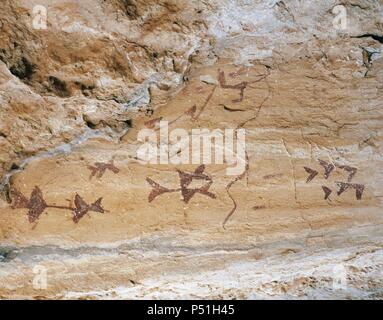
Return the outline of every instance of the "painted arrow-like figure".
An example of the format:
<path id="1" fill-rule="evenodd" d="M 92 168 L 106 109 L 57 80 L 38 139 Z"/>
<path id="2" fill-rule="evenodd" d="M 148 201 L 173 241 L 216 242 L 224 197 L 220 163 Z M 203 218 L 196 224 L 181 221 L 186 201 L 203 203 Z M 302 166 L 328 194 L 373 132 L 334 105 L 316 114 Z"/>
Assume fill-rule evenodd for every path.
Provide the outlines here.
<path id="1" fill-rule="evenodd" d="M 39 187 L 36 186 L 32 191 L 31 196 L 29 200 L 18 190 L 11 190 L 11 197 L 12 201 L 11 208 L 14 209 L 27 209 L 29 210 L 27 214 L 29 223 L 37 223 L 40 217 L 48 208 L 57 209 L 68 210 L 73 212 L 73 221 L 77 223 L 87 214 L 90 212 L 104 213 L 108 211 L 101 206 L 102 198 L 100 198 L 94 203 L 89 205 L 84 201 L 82 197 L 76 194 L 74 202 L 75 206 L 74 208 L 70 206 L 61 206 L 51 205 L 47 204 Z"/>
<path id="2" fill-rule="evenodd" d="M 320 160 L 318 160 L 321 166 L 325 169 L 324 176 L 326 180 L 327 180 L 332 172 L 335 168 L 334 164 L 328 163 L 325 161 L 318 159 Z"/>
<path id="3" fill-rule="evenodd" d="M 306 183 L 308 183 L 312 181 L 318 174 L 318 172 L 317 171 L 312 169 L 308 167 L 304 167 L 305 170 L 309 175 L 306 181 Z"/>
<path id="4" fill-rule="evenodd" d="M 332 194 L 332 190 L 329 188 L 325 186 L 322 186 L 322 190 L 323 190 L 325 194 L 325 198 L 324 198 L 325 200 L 329 199 L 330 195 Z"/>
<path id="5" fill-rule="evenodd" d="M 192 199 L 195 194 L 199 193 L 207 196 L 214 199 L 216 198 L 216 195 L 208 191 L 209 190 L 213 182 L 212 178 L 208 175 L 204 173 L 205 167 L 204 165 L 200 165 L 194 172 L 190 173 L 181 170 L 177 170 L 180 178 L 180 188 L 172 189 L 162 186 L 147 176 L 146 180 L 153 188 L 150 194 L 149 193 L 148 201 L 151 202 L 156 198 L 161 195 L 166 193 L 181 192 L 184 202 L 187 203 Z M 193 180 L 202 180 L 207 182 L 205 185 L 199 188 L 189 188 L 189 187 Z"/>
<path id="6" fill-rule="evenodd" d="M 351 188 L 355 189 L 356 193 L 356 196 L 357 200 L 361 200 L 362 198 L 365 187 L 364 185 L 360 184 L 354 184 L 342 182 L 336 182 L 336 183 L 339 187 L 338 196 L 345 192 L 349 189 Z"/>

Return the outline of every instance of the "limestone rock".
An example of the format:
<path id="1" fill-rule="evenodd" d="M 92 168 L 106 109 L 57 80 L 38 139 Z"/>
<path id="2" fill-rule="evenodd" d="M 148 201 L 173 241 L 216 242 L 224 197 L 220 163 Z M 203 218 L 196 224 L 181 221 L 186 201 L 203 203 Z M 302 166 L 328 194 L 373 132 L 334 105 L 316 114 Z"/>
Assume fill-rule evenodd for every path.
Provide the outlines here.
<path id="1" fill-rule="evenodd" d="M 382 187 L 383 175 L 383 108 L 382 3 L 370 0 L 346 1 L 339 7 L 335 1 L 250 1 L 234 0 L 194 1 L 153 0 L 17 1 L 5 0 L 0 3 L 0 170 L 2 196 L 0 200 L 0 298 L 49 298 L 130 299 L 135 298 L 292 299 L 382 299 L 383 275 Z M 235 142 L 243 131 L 246 135 L 245 153 L 231 164 L 226 157 L 221 163 L 217 152 L 212 163 L 191 162 L 193 154 L 190 144 L 195 128 L 233 133 Z M 143 163 L 140 151 L 143 143 L 138 137 L 144 132 L 149 132 L 157 138 L 150 146 L 167 156 L 169 163 Z M 170 134 L 184 132 L 183 140 L 168 144 L 159 138 L 167 124 Z M 46 271 L 47 287 L 37 287 L 34 279 Z M 230 176 L 227 170 L 241 164 L 244 169 Z M 184 163 L 175 163 L 181 155 L 190 158 Z M 44 7 L 47 13 L 46 28 L 35 28 L 44 24 Z"/>

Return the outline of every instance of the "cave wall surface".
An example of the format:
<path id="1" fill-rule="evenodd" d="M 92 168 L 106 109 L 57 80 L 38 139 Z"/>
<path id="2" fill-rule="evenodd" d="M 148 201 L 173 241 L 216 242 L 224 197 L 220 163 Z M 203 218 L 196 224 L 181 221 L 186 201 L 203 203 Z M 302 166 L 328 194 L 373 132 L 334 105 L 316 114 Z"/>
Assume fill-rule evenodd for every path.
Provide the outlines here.
<path id="1" fill-rule="evenodd" d="M 0 298 L 57 299 L 134 299 L 138 298 L 285 299 L 381 299 L 383 295 L 383 190 L 383 2 L 376 0 L 329 1 L 261 0 L 81 0 L 1 0 L 0 9 Z M 168 147 L 159 140 L 158 144 L 171 163 L 145 163 L 138 155 L 142 143 L 137 139 L 144 128 L 159 136 L 165 122 L 171 132 L 177 129 L 191 134 L 193 129 L 231 130 L 237 140 L 242 132 L 246 133 L 245 153 L 236 161 L 244 166 L 237 174 L 228 174 L 234 163 L 193 163 L 188 141 L 182 141 L 179 149 Z M 181 154 L 188 154 L 191 160 L 180 165 L 173 162 Z"/>

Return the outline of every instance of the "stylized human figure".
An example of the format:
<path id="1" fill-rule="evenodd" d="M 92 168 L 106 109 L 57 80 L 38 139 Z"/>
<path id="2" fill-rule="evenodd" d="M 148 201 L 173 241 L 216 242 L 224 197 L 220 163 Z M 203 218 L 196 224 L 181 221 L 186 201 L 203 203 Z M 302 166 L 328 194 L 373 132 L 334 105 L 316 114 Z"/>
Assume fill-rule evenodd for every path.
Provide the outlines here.
<path id="1" fill-rule="evenodd" d="M 107 170 L 109 170 L 116 174 L 118 174 L 120 170 L 114 165 L 114 161 L 112 160 L 108 163 L 102 163 L 98 162 L 93 165 L 95 166 L 88 166 L 88 169 L 91 170 L 90 180 L 95 176 L 97 177 L 95 178 L 101 179 Z"/>
<path id="2" fill-rule="evenodd" d="M 235 99 L 231 102 L 235 103 L 242 102 L 244 98 L 244 92 L 248 84 L 248 82 L 241 82 L 235 85 L 228 85 L 226 82 L 225 72 L 219 70 L 219 75 L 218 80 L 220 84 L 221 88 L 226 89 L 233 89 L 238 90 L 240 91 L 240 95 L 239 99 Z"/>

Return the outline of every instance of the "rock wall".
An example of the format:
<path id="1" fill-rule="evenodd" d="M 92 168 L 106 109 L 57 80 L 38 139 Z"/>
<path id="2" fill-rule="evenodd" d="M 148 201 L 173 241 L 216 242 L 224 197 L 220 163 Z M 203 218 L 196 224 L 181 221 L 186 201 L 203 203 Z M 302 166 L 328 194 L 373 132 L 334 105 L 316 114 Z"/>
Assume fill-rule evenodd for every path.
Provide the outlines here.
<path id="1" fill-rule="evenodd" d="M 383 18 L 381 1 L 335 1 L 165 0 L 61 1 L 51 0 L 15 1 L 5 0 L 0 5 L 0 167 L 2 197 L 0 203 L 0 297 L 7 298 L 259 298 L 382 298 L 382 189 L 383 65 L 382 52 Z M 233 130 L 236 139 L 244 129 L 246 134 L 246 151 L 241 158 L 244 170 L 232 175 L 227 174 L 230 162 L 174 164 L 179 155 L 194 156 L 186 139 L 178 149 L 164 149 L 170 164 L 144 163 L 137 152 L 142 145 L 138 138 L 143 129 L 151 130 L 158 138 L 166 120 L 170 131 L 181 128 L 191 135 L 193 129 Z M 47 274 L 47 287 L 36 287 L 36 277 L 42 269 Z M 164 147 L 159 139 L 153 146 Z"/>

